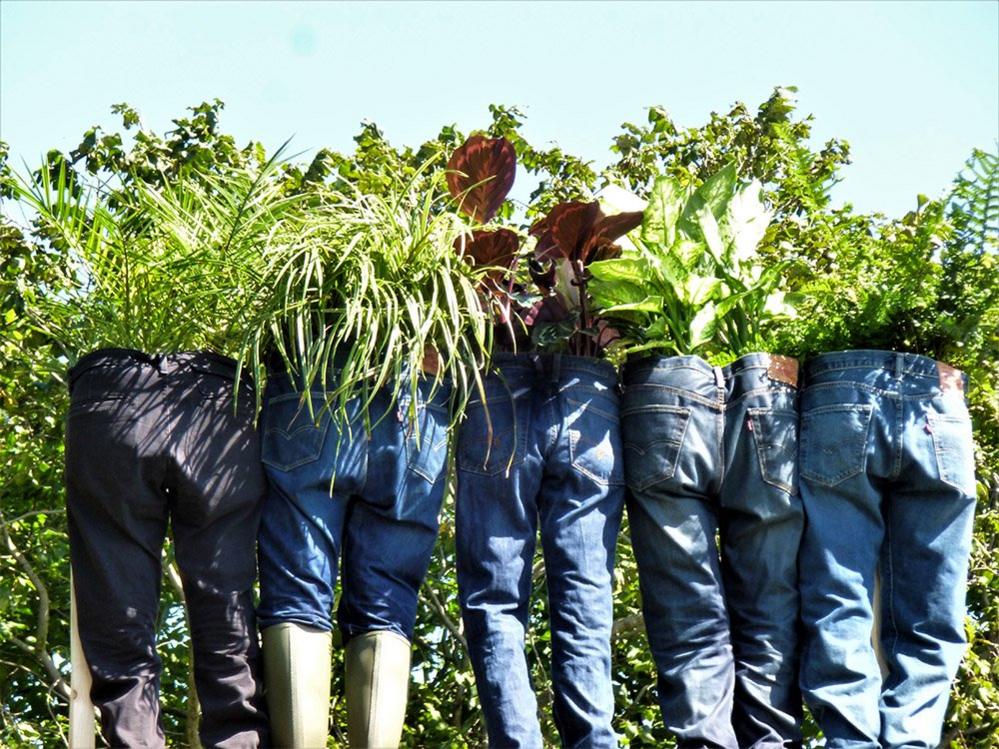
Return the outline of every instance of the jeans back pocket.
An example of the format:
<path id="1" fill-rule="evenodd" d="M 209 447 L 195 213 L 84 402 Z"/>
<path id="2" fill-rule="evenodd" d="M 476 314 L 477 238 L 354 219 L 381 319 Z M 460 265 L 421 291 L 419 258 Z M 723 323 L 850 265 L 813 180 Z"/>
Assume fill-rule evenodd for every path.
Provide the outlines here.
<path id="1" fill-rule="evenodd" d="M 651 404 L 628 408 L 622 411 L 622 426 L 624 445 L 624 465 L 627 484 L 633 490 L 641 491 L 659 483 L 673 478 L 691 414 L 691 408 L 668 404 Z"/>
<path id="2" fill-rule="evenodd" d="M 285 472 L 314 462 L 320 458 L 330 422 L 330 414 L 326 405 L 324 392 L 311 392 L 311 409 L 306 397 L 302 393 L 290 392 L 269 398 L 265 401 L 262 413 L 261 459 L 264 464 Z"/>
<path id="3" fill-rule="evenodd" d="M 798 433 L 798 412 L 762 407 L 764 408 L 749 408 L 747 412 L 763 480 L 767 483 L 793 495 L 797 493 Z"/>
<path id="4" fill-rule="evenodd" d="M 566 403 L 572 414 L 568 429 L 570 456 L 574 468 L 597 483 L 616 485 L 624 483 L 623 458 L 621 454 L 620 423 L 616 398 L 603 394 L 587 398 L 578 393 L 575 398 L 566 396 Z"/>
<path id="5" fill-rule="evenodd" d="M 495 476 L 505 472 L 523 460 L 523 440 L 518 440 L 514 400 L 508 393 L 489 398 L 488 404 L 478 401 L 470 401 L 467 407 L 465 420 L 460 427 L 457 445 L 457 465 L 460 470 L 486 476 Z M 527 426 L 522 424 L 521 431 Z"/>
<path id="6" fill-rule="evenodd" d="M 398 416 L 404 427 L 406 437 L 407 469 L 432 484 L 436 483 L 447 463 L 448 426 L 449 419 L 447 407 L 431 402 L 417 401 L 415 416 L 412 412 L 412 398 L 407 394 L 400 397 L 398 405 Z"/>
<path id="7" fill-rule="evenodd" d="M 974 448 L 971 419 L 966 415 L 948 415 L 927 413 L 927 421 L 932 437 L 939 479 L 970 497 L 975 497 L 975 479 Z"/>
<path id="8" fill-rule="evenodd" d="M 803 410 L 801 417 L 800 446 L 800 473 L 803 478 L 828 486 L 834 486 L 865 471 L 869 428 L 872 418 L 873 408 L 872 404 L 836 404 Z"/>

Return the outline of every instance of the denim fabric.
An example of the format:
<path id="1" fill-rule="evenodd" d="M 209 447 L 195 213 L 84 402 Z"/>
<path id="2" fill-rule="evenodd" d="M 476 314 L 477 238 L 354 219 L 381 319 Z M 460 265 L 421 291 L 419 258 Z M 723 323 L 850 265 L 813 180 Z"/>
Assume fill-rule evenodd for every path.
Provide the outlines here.
<path id="1" fill-rule="evenodd" d="M 255 571 L 255 544 L 265 486 L 257 431 L 253 424 L 253 392 L 249 381 L 235 382 L 236 362 L 205 351 L 154 356 L 127 349 L 103 349 L 83 357 L 70 373 L 71 404 L 66 427 L 66 477 L 70 548 L 78 605 L 80 637 L 93 680 L 90 697 L 100 711 L 104 738 L 113 747 L 165 747 L 158 700 L 161 665 L 155 646 L 161 579 L 161 549 L 170 524 L 191 627 L 195 684 L 202 712 L 198 734 L 204 747 L 238 749 L 269 746 L 268 722 L 264 702 L 252 594 Z"/>
<path id="2" fill-rule="evenodd" d="M 367 435 L 360 398 L 349 403 L 345 414 L 325 408 L 325 392 L 311 390 L 312 414 L 301 388 L 294 387 L 287 376 L 275 375 L 268 385 L 262 415 L 262 452 L 269 488 L 264 505 L 259 544 L 261 599 L 259 613 L 262 629 L 287 620 L 330 631 L 339 558 L 343 558 L 343 578 L 337 618 L 345 639 L 374 630 L 388 630 L 412 640 L 419 587 L 426 574 L 438 529 L 438 515 L 443 499 L 447 458 L 448 388 L 432 392 L 429 381 L 420 381 L 415 404 L 407 387 L 393 406 L 388 388 L 377 393 L 368 409 L 372 431 Z"/>
<path id="3" fill-rule="evenodd" d="M 800 558 L 803 620 L 806 634 L 801 680 L 804 696 L 825 735 L 828 747 L 935 747 L 939 743 L 949 688 L 964 651 L 963 616 L 974 507 L 975 483 L 971 424 L 964 398 L 964 377 L 924 357 L 880 351 L 853 351 L 822 355 L 808 363 L 802 401 L 800 464 L 802 495 L 808 521 Z M 882 679 L 872 641 L 874 579 L 879 570 L 881 578 L 881 614 L 880 643 L 888 674 Z"/>
<path id="4" fill-rule="evenodd" d="M 457 577 L 466 637 L 491 747 L 542 747 L 542 738 L 524 650 L 536 539 L 539 526 L 545 562 L 550 615 L 555 722 L 565 747 L 617 747 L 617 740 L 611 725 L 614 703 L 611 681 L 612 571 L 624 495 L 615 370 L 605 362 L 569 356 L 500 354 L 494 357 L 496 371 L 485 378 L 486 403 L 471 402 L 459 431 L 456 515 Z"/>
<path id="5" fill-rule="evenodd" d="M 797 554 L 804 523 L 796 477 L 797 411 L 796 367 L 793 361 L 752 353 L 723 368 L 714 368 L 696 356 L 649 358 L 626 366 L 621 410 L 631 538 L 638 566 L 647 633 L 658 672 L 659 697 L 664 723 L 682 747 L 772 747 L 800 744 L 801 705 L 797 682 L 798 611 Z"/>

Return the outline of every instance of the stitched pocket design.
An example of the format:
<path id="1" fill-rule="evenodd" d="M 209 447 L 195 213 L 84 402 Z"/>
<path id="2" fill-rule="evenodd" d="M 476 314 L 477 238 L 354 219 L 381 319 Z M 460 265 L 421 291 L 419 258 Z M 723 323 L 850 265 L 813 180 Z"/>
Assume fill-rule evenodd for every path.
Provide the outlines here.
<path id="1" fill-rule="evenodd" d="M 803 478 L 828 486 L 834 486 L 865 471 L 868 434 L 874 406 L 867 404 L 844 404 L 813 408 L 802 413 L 801 424 L 800 473 Z"/>
<path id="2" fill-rule="evenodd" d="M 974 464 L 972 426 L 969 416 L 953 416 L 930 413 L 926 415 L 931 430 L 939 478 L 944 482 L 956 488 L 968 496 L 975 497 L 975 468 Z"/>
<path id="3" fill-rule="evenodd" d="M 797 493 L 798 428 L 798 414 L 793 411 L 764 408 L 749 408 L 748 414 L 762 477 L 765 482 L 793 495 Z"/>
<path id="4" fill-rule="evenodd" d="M 665 404 L 656 404 L 632 408 L 622 413 L 622 426 L 624 442 L 625 470 L 628 485 L 631 489 L 639 491 L 644 490 L 656 484 L 673 478 L 685 436 L 691 412 L 690 408 Z"/>
<path id="5" fill-rule="evenodd" d="M 330 415 L 326 407 L 323 393 L 312 393 L 312 411 L 299 393 L 287 393 L 270 399 L 265 403 L 262 415 L 262 430 L 261 459 L 263 463 L 281 471 L 288 471 L 319 460 L 330 423 Z"/>
<path id="6" fill-rule="evenodd" d="M 585 400 L 578 400 L 566 396 L 566 402 L 576 415 L 568 429 L 570 455 L 573 467 L 599 484 L 622 484 L 624 480 L 623 461 L 620 451 L 621 437 L 616 401 L 603 395 Z"/>

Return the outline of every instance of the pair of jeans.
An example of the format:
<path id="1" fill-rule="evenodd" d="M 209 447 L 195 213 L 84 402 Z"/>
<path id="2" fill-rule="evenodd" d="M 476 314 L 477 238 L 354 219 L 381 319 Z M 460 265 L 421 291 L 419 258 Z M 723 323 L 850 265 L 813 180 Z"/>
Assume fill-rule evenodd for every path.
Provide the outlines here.
<path id="1" fill-rule="evenodd" d="M 69 535 L 81 640 L 92 677 L 91 699 L 100 710 L 104 736 L 111 746 L 164 746 L 158 698 L 161 663 L 154 650 L 161 580 L 161 548 L 170 522 L 190 621 L 195 682 L 202 710 L 200 737 L 206 747 L 255 747 L 268 745 L 269 732 L 260 679 L 259 651 L 252 598 L 255 569 L 255 545 L 264 490 L 252 387 L 247 380 L 235 384 L 236 362 L 207 352 L 152 356 L 126 349 L 103 349 L 83 357 L 70 373 L 71 403 L 66 426 L 66 476 Z"/>
<path id="2" fill-rule="evenodd" d="M 925 357 L 884 351 L 848 351 L 821 355 L 807 363 L 801 409 L 801 489 L 808 523 L 800 555 L 802 612 L 806 635 L 801 680 L 804 696 L 830 747 L 935 747 L 939 744 L 949 688 L 964 651 L 963 617 L 975 498 L 972 428 L 964 396 L 966 382 L 962 373 Z M 874 585 L 880 571 L 881 625 L 877 635 L 887 674 L 882 677 L 872 640 Z"/>
<path id="3" fill-rule="evenodd" d="M 697 356 L 650 357 L 625 365 L 622 419 L 631 539 L 638 566 L 647 633 L 658 674 L 659 699 L 665 727 L 676 736 L 681 747 L 773 747 L 801 744 L 801 707 L 797 681 L 798 616 L 799 612 L 797 557 L 803 526 L 803 511 L 797 491 L 797 363 L 789 358 L 749 353 L 725 368 L 713 367 Z"/>
<path id="4" fill-rule="evenodd" d="M 616 373 L 607 362 L 571 356 L 505 353 L 494 356 L 495 370 L 485 376 L 485 401 L 472 400 L 459 431 L 457 449 L 456 550 L 459 595 L 469 652 L 491 747 L 542 747 L 542 739 L 525 651 L 535 546 L 539 525 L 546 572 L 550 615 L 555 724 L 566 747 L 617 747 L 612 724 L 614 701 L 611 682 L 612 574 L 624 496 Z"/>
<path id="5" fill-rule="evenodd" d="M 269 485 L 259 539 L 260 600 L 259 613 L 262 629 L 283 622 L 294 622 L 330 632 L 339 559 L 343 558 L 342 591 L 336 616 L 345 640 L 370 631 L 388 630 L 412 640 L 419 588 L 426 574 L 437 533 L 446 480 L 449 409 L 449 387 L 432 388 L 430 380 L 420 380 L 415 397 L 406 384 L 394 400 L 388 386 L 375 393 L 366 417 L 362 397 L 353 398 L 343 410 L 327 407 L 327 392 L 315 388 L 308 390 L 282 373 L 273 375 L 268 385 L 262 411 L 262 457 Z"/>

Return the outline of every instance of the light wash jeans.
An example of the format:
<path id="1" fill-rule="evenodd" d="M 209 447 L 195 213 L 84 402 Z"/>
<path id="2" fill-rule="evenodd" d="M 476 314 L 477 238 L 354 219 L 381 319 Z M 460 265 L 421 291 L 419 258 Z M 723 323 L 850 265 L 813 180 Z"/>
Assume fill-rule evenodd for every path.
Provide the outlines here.
<path id="1" fill-rule="evenodd" d="M 807 363 L 802 401 L 800 471 L 807 526 L 800 557 L 802 610 L 806 636 L 801 679 L 803 693 L 831 749 L 850 747 L 937 747 L 950 689 L 964 650 L 965 593 L 975 500 L 975 482 L 971 423 L 964 397 L 966 381 L 961 373 L 925 357 L 882 351 L 849 351 L 822 355 Z M 881 626 L 878 635 L 888 674 L 882 679 L 872 642 L 874 579 L 881 572 Z"/>
<path id="2" fill-rule="evenodd" d="M 564 747 L 610 748 L 618 745 L 611 723 L 615 704 L 611 683 L 612 571 L 624 500 L 616 373 L 607 362 L 570 356 L 502 354 L 494 357 L 497 371 L 486 376 L 486 404 L 473 400 L 459 432 L 456 514 L 457 578 L 468 646 L 491 747 L 542 747 L 535 695 L 529 677 L 525 646 L 536 539 L 539 528 L 546 568 L 551 631 L 554 718 Z"/>

